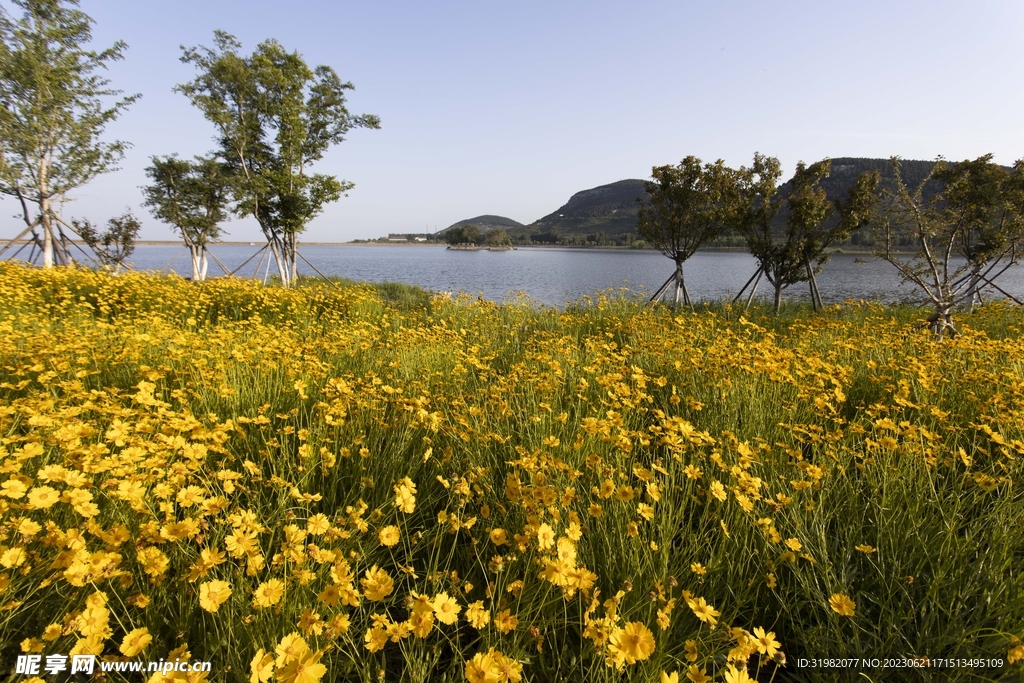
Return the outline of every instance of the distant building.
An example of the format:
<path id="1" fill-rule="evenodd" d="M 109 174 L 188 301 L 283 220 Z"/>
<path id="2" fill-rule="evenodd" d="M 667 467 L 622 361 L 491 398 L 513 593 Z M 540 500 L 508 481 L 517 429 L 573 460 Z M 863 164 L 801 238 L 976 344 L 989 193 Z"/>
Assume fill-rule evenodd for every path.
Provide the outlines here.
<path id="1" fill-rule="evenodd" d="M 424 242 L 428 241 L 429 235 L 426 233 L 406 233 L 402 234 L 394 233 L 389 233 L 387 240 L 390 242 Z"/>

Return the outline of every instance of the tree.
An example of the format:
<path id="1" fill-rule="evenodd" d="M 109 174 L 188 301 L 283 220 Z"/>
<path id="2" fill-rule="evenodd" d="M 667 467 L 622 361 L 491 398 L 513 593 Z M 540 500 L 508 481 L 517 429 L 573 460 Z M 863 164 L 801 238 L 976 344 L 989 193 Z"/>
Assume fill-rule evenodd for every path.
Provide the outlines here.
<path id="1" fill-rule="evenodd" d="M 78 234 L 95 253 L 104 267 L 118 273 L 126 260 L 134 251 L 135 243 L 141 224 L 128 208 L 125 213 L 109 220 L 107 229 L 101 234 L 87 219 L 82 221 L 72 220 L 73 228 Z"/>
<path id="2" fill-rule="evenodd" d="M 91 18 L 76 8 L 77 0 L 12 0 L 24 12 L 18 20 L 0 8 L 0 193 L 17 198 L 26 227 L 15 240 L 29 233 L 41 245 L 44 268 L 72 261 L 63 228 L 73 229 L 54 211 L 54 201 L 103 173 L 115 170 L 129 143 L 99 141 L 106 126 L 140 96 L 135 95 L 108 102 L 122 92 L 108 88 L 109 82 L 96 72 L 122 57 L 128 45 L 119 41 L 101 53 L 83 49 L 91 39 Z M 35 230 L 42 230 L 41 243 Z"/>
<path id="3" fill-rule="evenodd" d="M 459 225 L 447 229 L 444 234 L 444 240 L 447 244 L 452 245 L 466 243 L 464 226 Z"/>
<path id="4" fill-rule="evenodd" d="M 145 170 L 154 183 L 143 188 L 145 202 L 155 217 L 173 226 L 181 236 L 191 254 L 192 278 L 195 282 L 205 280 L 208 266 L 208 244 L 219 239 L 223 230 L 218 225 L 227 218 L 227 204 L 230 180 L 223 163 L 214 158 L 197 157 L 193 163 L 173 155 L 164 158 L 152 157 L 152 165 Z"/>
<path id="5" fill-rule="evenodd" d="M 850 190 L 845 202 L 829 200 L 819 183 L 830 173 L 830 163 L 827 159 L 808 166 L 800 162 L 784 196 L 777 185 L 782 170 L 777 159 L 755 153 L 753 167 L 741 169 L 745 209 L 739 216 L 738 229 L 758 263 L 758 269 L 733 300 L 737 302 L 749 285 L 754 284 L 746 302 L 749 306 L 761 277 L 765 277 L 774 290 L 774 311 L 778 312 L 781 305 L 781 293 L 787 287 L 802 282 L 809 282 L 813 307 L 816 311 L 823 306 L 816 277 L 828 259 L 827 248 L 836 242 L 847 239 L 851 233 L 867 223 L 878 182 L 878 172 L 867 172 L 861 175 Z M 779 230 L 777 218 L 783 209 L 787 209 L 785 229 Z"/>
<path id="6" fill-rule="evenodd" d="M 645 183 L 647 201 L 638 198 L 640 205 L 637 227 L 638 234 L 675 262 L 676 266 L 674 273 L 651 298 L 653 302 L 665 295 L 671 284 L 675 282 L 674 306 L 678 305 L 681 293 L 685 304 L 693 307 L 683 276 L 683 263 L 693 255 L 700 246 L 717 237 L 736 222 L 736 215 L 742 206 L 738 172 L 725 166 L 722 160 L 701 165 L 701 159 L 688 155 L 678 166 L 661 166 L 652 168 L 652 180 Z"/>
<path id="7" fill-rule="evenodd" d="M 511 242 L 506 230 L 503 228 L 494 228 L 487 233 L 484 239 L 487 245 L 498 246 L 509 245 Z"/>
<path id="8" fill-rule="evenodd" d="M 311 70 L 297 52 L 290 53 L 274 40 L 264 41 L 248 58 L 238 54 L 241 44 L 230 34 L 217 30 L 214 36 L 215 50 L 203 47 L 184 49 L 182 61 L 194 65 L 199 73 L 195 80 L 176 87 L 217 127 L 218 153 L 232 172 L 236 214 L 257 219 L 276 261 L 283 285 L 288 287 L 296 274 L 296 237 L 327 203 L 336 201 L 355 185 L 324 174 L 309 174 L 309 166 L 320 159 L 331 146 L 341 143 L 349 130 L 360 127 L 379 128 L 378 116 L 350 114 L 345 105 L 345 91 L 353 89 L 353 84 L 342 82 L 332 68 L 321 65 Z"/>
<path id="9" fill-rule="evenodd" d="M 1024 159 L 1017 160 L 1011 170 L 993 163 L 989 153 L 976 159 L 951 164 L 939 159 L 930 173 L 912 191 L 902 180 L 899 157 L 892 158 L 896 186 L 881 193 L 884 212 L 877 231 L 884 246 L 875 253 L 895 266 L 905 282 L 912 282 L 928 297 L 935 309 L 929 320 L 936 334 L 957 333 L 951 314 L 958 305 L 980 300 L 981 287 L 988 285 L 1009 296 L 993 282 L 1021 259 L 1020 247 L 1024 234 Z M 901 235 L 910 235 L 917 251 L 908 257 L 894 248 Z M 933 182 L 938 185 L 938 192 L 926 193 L 925 186 Z"/>
<path id="10" fill-rule="evenodd" d="M 481 238 L 481 231 L 478 226 L 471 224 L 463 226 L 463 241 L 470 244 L 476 244 L 480 242 Z"/>

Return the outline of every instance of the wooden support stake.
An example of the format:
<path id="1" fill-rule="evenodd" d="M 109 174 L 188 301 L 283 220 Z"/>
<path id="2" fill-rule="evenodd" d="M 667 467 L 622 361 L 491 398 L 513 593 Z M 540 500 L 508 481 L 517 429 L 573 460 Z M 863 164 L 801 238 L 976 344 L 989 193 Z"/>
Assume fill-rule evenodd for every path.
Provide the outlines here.
<path id="1" fill-rule="evenodd" d="M 178 251 L 173 258 L 169 261 L 160 269 L 156 272 L 162 272 L 166 270 L 171 264 L 179 258 L 181 254 L 187 247 L 187 246 Z"/>
<path id="2" fill-rule="evenodd" d="M 207 248 L 205 251 L 208 256 L 213 259 L 222 270 L 225 275 L 229 274 L 227 267 L 214 255 L 212 251 Z"/>
<path id="3" fill-rule="evenodd" d="M 756 292 L 761 279 L 761 277 L 764 273 L 763 269 L 759 271 L 758 277 L 753 286 L 744 306 L 744 311 L 748 310 L 754 296 Z"/>
<path id="4" fill-rule="evenodd" d="M 980 279 L 1001 293 L 1015 302 L 1020 305 L 1024 305 L 1024 301 L 1018 299 L 1001 288 L 988 279 L 982 276 L 979 276 Z"/>
<path id="5" fill-rule="evenodd" d="M 761 265 L 741 289 L 731 303 L 736 303 L 740 298 L 746 289 L 755 279 L 760 277 L 762 271 Z"/>
<path id="6" fill-rule="evenodd" d="M 230 275 L 234 275 L 246 265 L 254 258 L 262 253 L 266 250 L 269 245 L 264 245 L 263 247 L 251 256 L 244 262 L 233 271 L 227 274 Z M 262 258 L 260 262 L 262 264 Z"/>
<path id="7" fill-rule="evenodd" d="M 310 262 L 296 249 L 295 254 L 300 258 L 316 272 L 321 277 L 336 286 L 338 286 L 338 283 L 331 281 L 329 277 L 325 275 Z M 293 280 L 298 275 L 293 272 Z"/>
<path id="8" fill-rule="evenodd" d="M 20 239 L 28 232 L 33 230 L 38 226 L 38 222 L 33 223 L 33 224 L 26 228 L 14 238 L 7 242 L 7 244 L 0 251 L 0 256 L 4 253 L 15 244 L 16 241 Z M 19 248 L 19 253 L 21 250 Z M 24 248 L 24 245 L 21 246 Z"/>
<path id="9" fill-rule="evenodd" d="M 653 303 L 660 299 L 664 294 L 673 280 L 675 279 L 675 274 L 674 272 L 655 293 L 650 299 L 649 302 Z"/>

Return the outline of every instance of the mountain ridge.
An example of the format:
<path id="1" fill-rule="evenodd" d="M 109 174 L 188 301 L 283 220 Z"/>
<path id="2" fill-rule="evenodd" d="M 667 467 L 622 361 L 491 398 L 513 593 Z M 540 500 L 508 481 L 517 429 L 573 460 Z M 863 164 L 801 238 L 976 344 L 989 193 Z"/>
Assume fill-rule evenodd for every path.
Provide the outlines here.
<path id="1" fill-rule="evenodd" d="M 454 223 L 451 227 L 472 223 L 484 230 L 503 227 L 515 241 L 558 242 L 568 238 L 576 242 L 580 238 L 601 235 L 624 239 L 635 232 L 639 205 L 636 199 L 645 197 L 644 179 L 624 179 L 576 192 L 558 209 L 527 225 L 499 216 L 486 215 Z M 874 170 L 879 171 L 883 186 L 894 187 L 894 177 L 890 159 L 846 157 L 833 158 L 830 174 L 820 183 L 830 200 L 845 199 L 848 191 L 862 172 Z M 931 170 L 936 161 L 901 160 L 901 171 L 904 183 L 912 192 Z M 780 191 L 786 192 L 791 179 L 780 185 Z M 503 222 L 485 223 L 483 219 L 499 219 Z M 784 222 L 784 215 L 780 214 L 780 221 Z"/>

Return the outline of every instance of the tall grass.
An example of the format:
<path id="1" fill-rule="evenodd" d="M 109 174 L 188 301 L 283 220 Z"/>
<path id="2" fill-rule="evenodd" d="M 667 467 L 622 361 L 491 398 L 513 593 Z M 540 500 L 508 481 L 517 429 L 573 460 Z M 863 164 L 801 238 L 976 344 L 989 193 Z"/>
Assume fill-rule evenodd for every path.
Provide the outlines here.
<path id="1" fill-rule="evenodd" d="M 595 681 L 702 680 L 997 680 L 1022 676 L 1024 509 L 1020 485 L 1024 445 L 1024 320 L 1019 309 L 992 304 L 962 317 L 960 338 L 938 340 L 917 326 L 922 311 L 851 302 L 814 315 L 801 306 L 743 312 L 726 304 L 678 313 L 610 291 L 554 311 L 519 299 L 502 303 L 431 295 L 407 286 L 308 282 L 290 292 L 241 280 L 187 280 L 0 265 L 0 430 L 4 478 L 0 508 L 0 655 L 85 653 L 156 660 L 175 656 L 213 662 L 210 680 L 347 681 Z M 931 668 L 885 668 L 867 663 L 822 671 L 799 662 L 827 658 L 931 660 Z M 125 639 L 130 633 L 152 637 L 138 653 Z M 59 501 L 44 507 L 43 486 L 55 490 Z M 986 660 L 974 666 L 944 666 L 952 659 Z M 381 569 L 394 586 L 380 589 Z"/>

